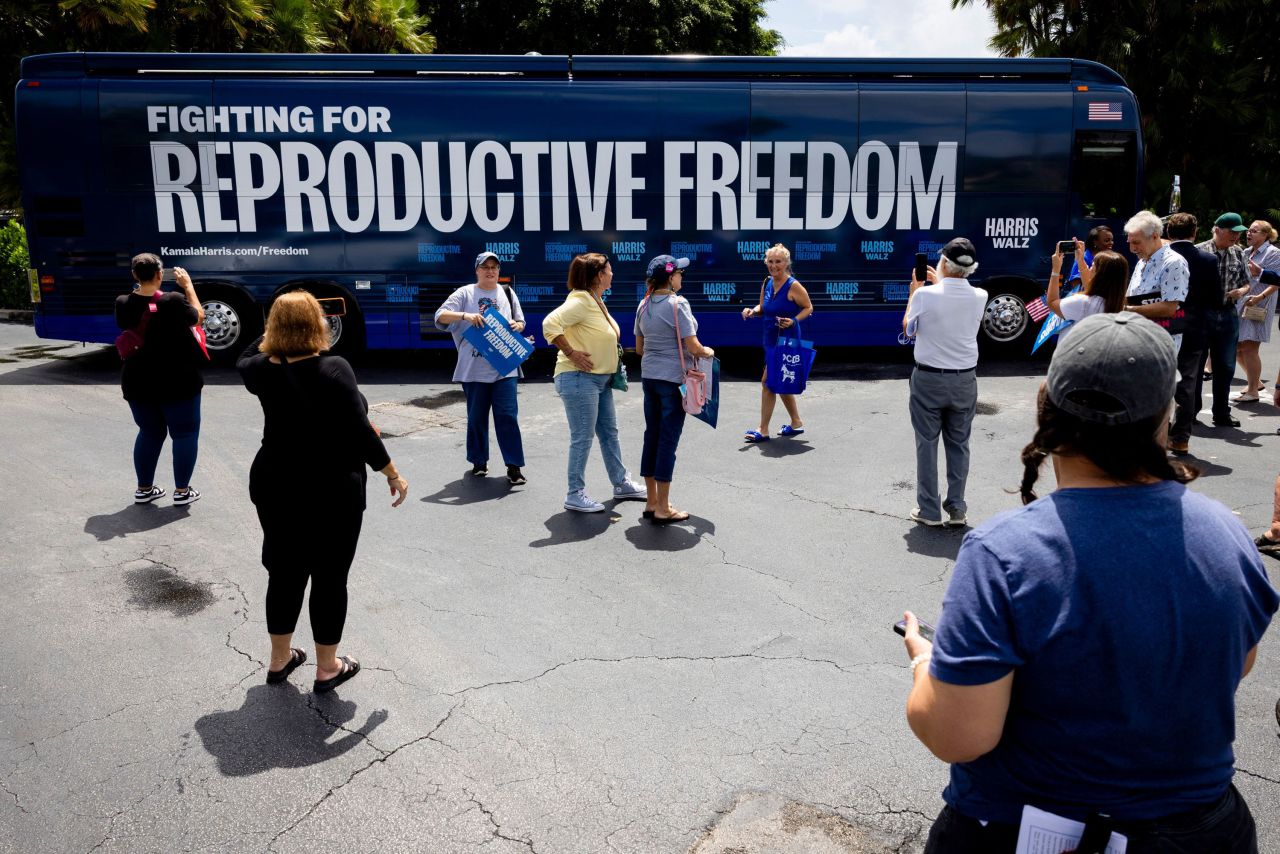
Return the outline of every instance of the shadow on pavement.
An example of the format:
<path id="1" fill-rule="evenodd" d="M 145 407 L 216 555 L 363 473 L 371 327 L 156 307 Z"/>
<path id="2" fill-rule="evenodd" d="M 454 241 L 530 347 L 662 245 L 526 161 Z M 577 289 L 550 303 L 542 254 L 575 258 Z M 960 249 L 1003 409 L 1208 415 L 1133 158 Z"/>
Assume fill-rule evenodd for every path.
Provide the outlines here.
<path id="1" fill-rule="evenodd" d="M 621 518 L 618 513 L 608 509 L 604 512 L 584 513 L 566 510 L 547 519 L 544 524 L 549 533 L 548 537 L 530 542 L 530 547 L 539 548 L 589 540 L 607 531 L 610 526 Z"/>
<path id="2" fill-rule="evenodd" d="M 86 520 L 84 531 L 94 536 L 99 541 L 107 541 L 117 537 L 124 538 L 129 534 L 150 531 L 187 517 L 191 506 L 171 506 L 140 505 L 132 504 L 115 513 L 91 516 Z"/>
<path id="3" fill-rule="evenodd" d="M 1178 457 L 1175 459 L 1193 466 L 1199 471 L 1201 477 L 1208 477 L 1221 476 L 1231 474 L 1233 470 L 1231 467 L 1220 465 L 1196 456 L 1194 450 L 1189 455 Z"/>
<path id="4" fill-rule="evenodd" d="M 954 560 L 960 548 L 964 534 L 969 528 L 930 527 L 914 523 L 903 536 L 908 552 L 934 557 L 940 557 Z"/>
<path id="5" fill-rule="evenodd" d="M 689 519 L 680 523 L 658 524 L 643 520 L 625 532 L 626 539 L 640 551 L 666 551 L 671 552 L 688 550 L 694 547 L 701 541 L 704 534 L 715 535 L 715 524 L 707 519 L 691 514 Z"/>
<path id="6" fill-rule="evenodd" d="M 389 718 L 385 710 L 375 710 L 358 730 L 345 727 L 343 737 L 328 741 L 339 728 L 355 718 L 357 704 L 332 695 L 303 694 L 294 684 L 286 682 L 278 685 L 259 684 L 247 690 L 242 706 L 238 710 L 212 713 L 198 719 L 193 726 L 206 751 L 216 759 L 220 773 L 230 777 L 249 776 L 277 768 L 299 768 L 327 761 L 338 757 L 360 744 L 364 738 Z"/>
<path id="7" fill-rule="evenodd" d="M 463 506 L 486 501 L 499 500 L 518 491 L 503 476 L 475 477 L 468 474 L 447 484 L 436 493 L 421 498 L 420 502 L 451 506 Z"/>
<path id="8" fill-rule="evenodd" d="M 800 455 L 815 449 L 805 439 L 793 438 L 780 439 L 774 438 L 767 442 L 745 443 L 739 448 L 739 452 L 747 452 L 755 448 L 760 455 L 769 458 L 782 458 Z"/>

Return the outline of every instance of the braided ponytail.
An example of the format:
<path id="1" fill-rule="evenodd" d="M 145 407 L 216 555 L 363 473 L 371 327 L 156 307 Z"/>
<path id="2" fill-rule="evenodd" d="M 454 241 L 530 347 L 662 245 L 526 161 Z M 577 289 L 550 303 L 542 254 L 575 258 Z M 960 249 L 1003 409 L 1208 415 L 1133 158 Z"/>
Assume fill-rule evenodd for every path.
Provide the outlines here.
<path id="1" fill-rule="evenodd" d="M 1024 469 L 1019 491 L 1024 505 L 1037 499 L 1034 489 L 1043 462 L 1052 454 L 1083 456 L 1119 483 L 1138 483 L 1145 476 L 1187 484 L 1200 475 L 1196 467 L 1168 459 L 1165 446 L 1157 437 L 1169 418 L 1166 411 L 1134 423 L 1108 426 L 1084 420 L 1065 412 L 1052 403 L 1042 385 L 1038 398 L 1036 433 L 1020 454 Z"/>

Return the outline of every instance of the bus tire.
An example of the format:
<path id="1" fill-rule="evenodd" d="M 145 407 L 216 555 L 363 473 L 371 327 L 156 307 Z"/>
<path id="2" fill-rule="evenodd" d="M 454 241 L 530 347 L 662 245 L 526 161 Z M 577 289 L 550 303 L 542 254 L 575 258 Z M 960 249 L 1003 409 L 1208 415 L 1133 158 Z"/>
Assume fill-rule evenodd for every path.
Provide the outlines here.
<path id="1" fill-rule="evenodd" d="M 211 360 L 219 364 L 231 364 L 262 332 L 263 321 L 261 309 L 254 301 L 241 291 L 228 285 L 199 283 L 195 286 L 205 313 L 204 326 L 207 347 Z"/>
<path id="2" fill-rule="evenodd" d="M 1025 357 L 1029 355 L 1040 325 L 1033 321 L 1025 305 L 1038 297 L 1039 293 L 1033 293 L 1034 285 L 1016 280 L 1006 280 L 986 283 L 982 286 L 988 291 L 988 301 L 984 309 L 979 334 L 979 341 L 984 355 L 1000 358 Z"/>

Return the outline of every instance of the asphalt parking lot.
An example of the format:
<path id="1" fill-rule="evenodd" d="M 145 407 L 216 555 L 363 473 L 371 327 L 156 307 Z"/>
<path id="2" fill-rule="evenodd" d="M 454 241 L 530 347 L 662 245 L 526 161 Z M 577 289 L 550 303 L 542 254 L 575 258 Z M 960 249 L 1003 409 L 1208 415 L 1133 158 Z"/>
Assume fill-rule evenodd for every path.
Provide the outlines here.
<path id="1" fill-rule="evenodd" d="M 807 434 L 754 447 L 739 444 L 759 409 L 752 353 L 729 360 L 718 430 L 690 421 L 680 448 L 672 500 L 694 515 L 687 525 L 662 528 L 642 522 L 639 503 L 611 503 L 606 514 L 576 515 L 562 510 L 567 434 L 561 403 L 544 377 L 523 384 L 520 401 L 529 484 L 466 477 L 461 392 L 449 382 L 451 360 L 417 354 L 377 354 L 356 369 L 393 458 L 410 483 L 410 498 L 397 510 L 372 479 L 343 648 L 367 668 L 333 695 L 312 695 L 310 662 L 285 686 L 263 685 L 266 643 L 259 527 L 247 494 L 248 469 L 260 437 L 261 410 L 230 369 L 211 369 L 204 395 L 200 457 L 194 481 L 204 498 L 190 508 L 131 504 L 133 424 L 117 383 L 118 360 L 110 348 L 38 340 L 29 326 L 0 324 L 0 441 L 7 467 L 0 496 L 0 648 L 0 850 L 16 852 L 342 851 L 501 852 L 918 852 L 937 809 L 948 770 L 912 737 L 903 717 L 908 661 L 891 625 L 905 608 L 936 616 L 962 533 L 913 525 L 914 461 L 902 354 L 819 354 L 818 374 L 802 402 Z M 969 491 L 971 524 L 1012 507 L 1044 362 L 984 364 Z M 1255 534 L 1269 520 L 1280 445 L 1280 409 L 1259 403 L 1240 408 L 1241 429 L 1198 431 L 1191 449 L 1204 474 L 1193 487 L 1231 506 Z M 1280 746 L 1274 709 L 1280 690 L 1280 646 L 1273 628 L 1238 696 L 1237 785 L 1253 807 L 1264 851 L 1280 851 Z M 637 469 L 643 420 L 638 389 L 618 398 L 624 458 Z M 588 491 L 604 496 L 609 484 L 596 450 L 588 467 Z M 1280 339 L 1262 347 L 1267 378 L 1280 366 Z M 315 506 L 315 536 L 324 537 L 325 507 Z M 171 489 L 167 448 L 157 481 Z M 297 639 L 311 646 L 305 615 Z"/>

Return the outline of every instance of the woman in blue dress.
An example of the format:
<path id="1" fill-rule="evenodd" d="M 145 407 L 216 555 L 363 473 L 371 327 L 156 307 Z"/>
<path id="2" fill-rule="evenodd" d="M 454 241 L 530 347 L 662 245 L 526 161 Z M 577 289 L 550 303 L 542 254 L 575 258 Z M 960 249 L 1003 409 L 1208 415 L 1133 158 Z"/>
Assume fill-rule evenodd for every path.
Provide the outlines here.
<path id="1" fill-rule="evenodd" d="M 744 320 L 754 317 L 764 317 L 763 345 L 766 349 L 776 344 L 780 336 L 800 337 L 799 323 L 810 316 L 814 309 L 806 289 L 792 277 L 791 255 L 788 249 L 780 243 L 771 247 L 765 254 L 765 261 L 769 274 L 762 285 L 760 303 L 753 308 L 744 309 L 742 315 Z M 743 439 L 748 443 L 759 443 L 770 440 L 770 423 L 779 395 L 770 390 L 766 382 L 767 366 L 762 381 L 761 421 L 757 430 L 747 430 Z M 790 423 L 781 427 L 780 436 L 787 437 L 797 436 L 805 432 L 795 395 L 782 394 L 782 402 L 790 417 Z"/>

